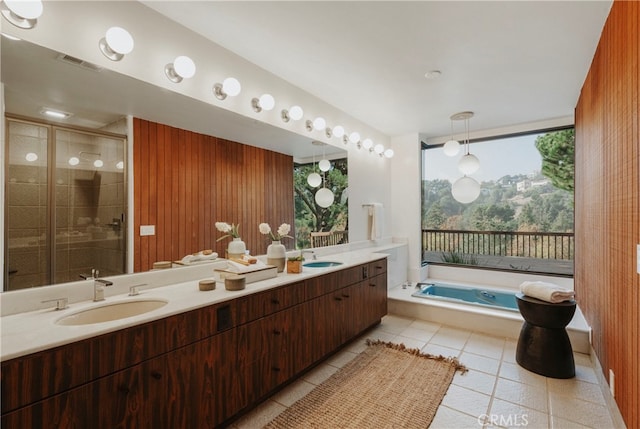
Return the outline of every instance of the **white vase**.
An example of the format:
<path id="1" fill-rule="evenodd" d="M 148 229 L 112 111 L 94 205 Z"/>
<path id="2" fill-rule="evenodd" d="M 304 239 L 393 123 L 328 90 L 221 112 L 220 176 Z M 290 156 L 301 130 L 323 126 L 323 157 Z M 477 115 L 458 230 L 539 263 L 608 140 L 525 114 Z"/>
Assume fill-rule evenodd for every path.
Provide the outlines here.
<path id="1" fill-rule="evenodd" d="M 283 272 L 285 267 L 286 257 L 286 249 L 284 245 L 279 241 L 273 241 L 267 248 L 267 264 L 272 265 L 277 267 L 277 272 Z"/>
<path id="2" fill-rule="evenodd" d="M 245 255 L 246 247 L 245 243 L 239 237 L 234 239 L 229 243 L 227 251 L 227 258 L 241 258 Z"/>

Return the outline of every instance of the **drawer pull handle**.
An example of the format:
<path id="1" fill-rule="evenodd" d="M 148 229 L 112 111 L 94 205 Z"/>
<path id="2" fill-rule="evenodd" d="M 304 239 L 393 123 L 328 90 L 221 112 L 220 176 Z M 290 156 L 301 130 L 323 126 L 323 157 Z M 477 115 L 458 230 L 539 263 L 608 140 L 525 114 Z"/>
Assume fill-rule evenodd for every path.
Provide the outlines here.
<path id="1" fill-rule="evenodd" d="M 333 298 L 337 301 L 342 301 L 342 298 L 340 297 L 335 297 Z"/>
<path id="2" fill-rule="evenodd" d="M 272 370 L 276 372 L 279 372 L 281 369 L 278 367 L 272 367 Z"/>
<path id="3" fill-rule="evenodd" d="M 280 303 L 280 301 L 279 300 L 274 298 L 275 299 L 271 299 L 271 303 L 275 305 L 279 305 Z"/>
<path id="4" fill-rule="evenodd" d="M 376 269 L 381 269 L 384 267 L 380 266 L 376 266 Z"/>
<path id="5" fill-rule="evenodd" d="M 347 298 L 349 298 L 351 296 L 347 294 L 342 294 L 342 297 Z"/>
<path id="6" fill-rule="evenodd" d="M 370 283 L 369 286 L 372 287 L 376 287 L 376 284 L 374 283 Z"/>
<path id="7" fill-rule="evenodd" d="M 159 380 L 162 378 L 162 374 L 158 372 L 155 371 L 151 373 L 151 375 L 154 379 Z"/>
<path id="8" fill-rule="evenodd" d="M 280 335 L 281 333 L 281 331 L 276 329 L 274 329 L 273 332 L 274 335 Z"/>
<path id="9" fill-rule="evenodd" d="M 129 394 L 130 390 L 129 387 L 125 386 L 119 386 L 118 389 L 121 393 L 128 394 Z"/>

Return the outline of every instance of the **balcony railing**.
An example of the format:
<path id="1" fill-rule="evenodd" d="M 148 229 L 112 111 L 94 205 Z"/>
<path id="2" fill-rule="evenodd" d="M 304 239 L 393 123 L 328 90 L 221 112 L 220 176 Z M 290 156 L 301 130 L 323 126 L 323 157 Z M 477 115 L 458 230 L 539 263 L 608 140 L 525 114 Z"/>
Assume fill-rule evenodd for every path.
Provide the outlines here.
<path id="1" fill-rule="evenodd" d="M 422 229 L 422 242 L 423 252 L 436 252 L 483 255 L 492 256 L 519 257 L 541 259 L 548 259 L 572 261 L 574 257 L 574 233 L 525 232 L 442 230 Z"/>
<path id="2" fill-rule="evenodd" d="M 335 245 L 344 244 L 348 242 L 348 231 L 331 231 L 327 232 L 310 232 L 310 242 L 312 248 L 331 246 Z"/>

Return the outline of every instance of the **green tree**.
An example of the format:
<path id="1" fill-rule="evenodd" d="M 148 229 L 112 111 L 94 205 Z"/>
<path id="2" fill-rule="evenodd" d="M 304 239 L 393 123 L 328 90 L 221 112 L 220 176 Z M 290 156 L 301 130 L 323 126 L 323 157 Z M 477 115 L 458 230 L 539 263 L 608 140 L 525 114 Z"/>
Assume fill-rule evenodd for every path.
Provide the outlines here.
<path id="1" fill-rule="evenodd" d="M 563 130 L 547 133 L 536 138 L 535 145 L 542 157 L 542 166 L 541 170 L 544 175 L 549 178 L 555 187 L 561 189 L 571 192 L 574 190 L 574 159 L 575 137 L 574 129 Z"/>
<path id="2" fill-rule="evenodd" d="M 338 159 L 331 162 L 332 166 L 330 170 L 324 174 L 324 186 L 334 193 L 334 203 L 325 209 L 315 202 L 315 194 L 322 186 L 314 188 L 308 185 L 307 180 L 308 175 L 313 172 L 321 173 L 314 164 L 294 164 L 294 198 L 296 237 L 296 246 L 300 248 L 308 247 L 310 243 L 310 233 L 316 231 L 348 230 L 348 178 L 347 159 Z"/>
<path id="3" fill-rule="evenodd" d="M 430 229 L 440 229 L 444 223 L 447 217 L 445 215 L 442 209 L 442 206 L 438 203 L 433 203 L 429 208 L 426 214 L 425 219 L 425 228 Z"/>

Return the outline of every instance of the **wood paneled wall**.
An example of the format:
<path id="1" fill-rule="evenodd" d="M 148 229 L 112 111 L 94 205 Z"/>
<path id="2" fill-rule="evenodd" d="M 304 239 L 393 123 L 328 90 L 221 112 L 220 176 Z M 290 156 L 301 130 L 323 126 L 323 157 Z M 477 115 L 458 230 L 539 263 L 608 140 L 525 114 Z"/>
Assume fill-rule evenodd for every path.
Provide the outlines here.
<path id="1" fill-rule="evenodd" d="M 639 204 L 640 182 L 639 101 L 640 3 L 615 0 L 612 7 L 576 108 L 576 179 L 575 195 L 576 237 L 575 277 L 576 294 L 579 305 L 593 329 L 593 346 L 607 379 L 611 368 L 615 374 L 615 398 L 628 428 L 640 428 L 640 276 L 636 271 L 636 245 L 640 243 L 640 223 Z"/>
<path id="2" fill-rule="evenodd" d="M 229 239 L 215 242 L 222 234 L 214 228 L 217 221 L 240 224 L 240 235 L 253 255 L 266 254 L 267 236 L 259 233 L 258 224 L 266 221 L 274 230 L 282 223 L 290 223 L 294 236 L 293 175 L 293 159 L 289 156 L 243 144 L 150 122 L 135 118 L 134 123 L 133 161 L 134 175 L 134 272 L 149 270 L 156 261 L 181 259 L 186 255 L 205 249 L 213 249 L 223 258 Z M 152 236 L 139 236 L 140 225 L 155 225 L 156 234 Z M 294 242 L 290 239 L 282 242 L 289 248 L 293 248 Z"/>

